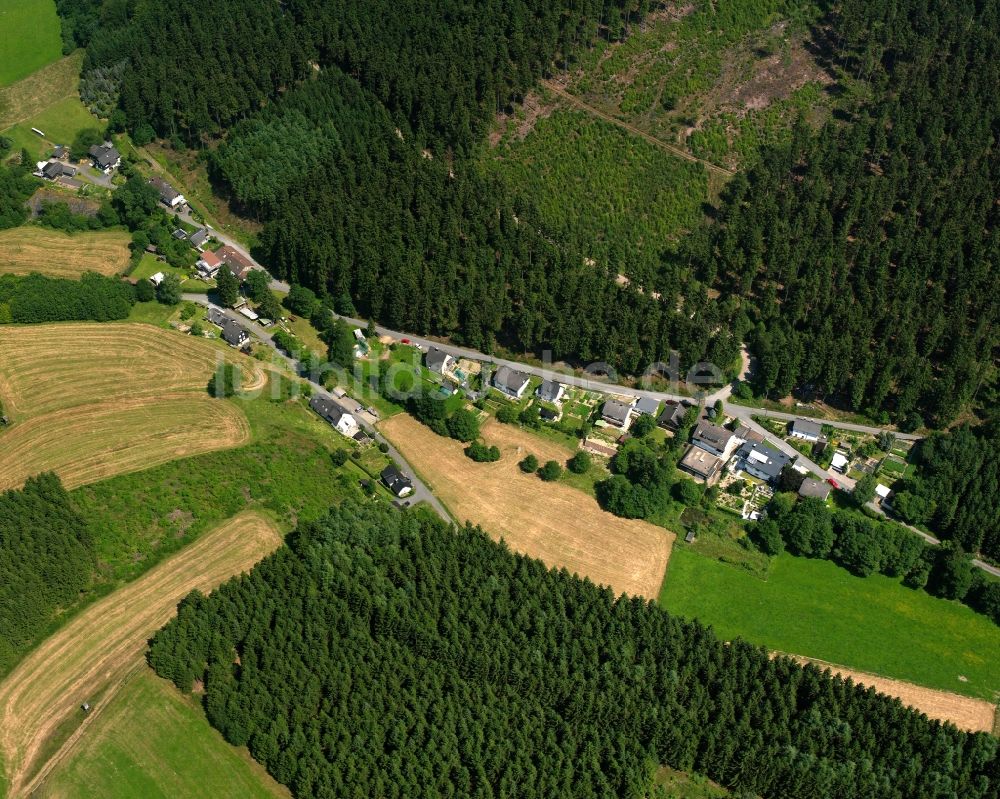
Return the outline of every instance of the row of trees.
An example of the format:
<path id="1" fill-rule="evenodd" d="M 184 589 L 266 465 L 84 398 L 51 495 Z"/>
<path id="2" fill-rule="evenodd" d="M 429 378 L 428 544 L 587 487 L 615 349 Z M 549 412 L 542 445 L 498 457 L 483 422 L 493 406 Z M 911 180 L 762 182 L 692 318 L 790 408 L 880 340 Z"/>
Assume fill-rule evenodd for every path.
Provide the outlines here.
<path id="1" fill-rule="evenodd" d="M 431 516 L 348 502 L 317 523 L 302 526 L 276 554 L 206 597 L 194 592 L 180 604 L 177 616 L 151 641 L 149 663 L 185 691 L 201 680 L 207 717 L 233 745 L 248 745 L 252 755 L 297 796 L 423 796 L 636 797 L 648 794 L 651 762 L 703 773 L 729 787 L 762 797 L 986 797 L 995 795 L 999 778 L 996 739 L 933 721 L 882 695 L 736 640 L 724 644 L 702 625 L 673 617 L 651 602 L 624 597 L 511 552 L 476 529 L 454 530 Z"/>
<path id="2" fill-rule="evenodd" d="M 0 673 L 6 672 L 16 661 L 47 629 L 58 612 L 72 604 L 90 583 L 95 563 L 93 542 L 86 522 L 73 507 L 68 494 L 54 474 L 48 473 L 27 479 L 23 489 L 0 492 Z"/>
<path id="3" fill-rule="evenodd" d="M 23 277 L 8 275 L 0 276 L 0 322 L 37 323 L 64 321 L 109 321 L 127 318 L 136 299 L 135 287 L 119 278 L 106 277 L 96 273 L 86 273 L 78 281 L 33 274 Z"/>

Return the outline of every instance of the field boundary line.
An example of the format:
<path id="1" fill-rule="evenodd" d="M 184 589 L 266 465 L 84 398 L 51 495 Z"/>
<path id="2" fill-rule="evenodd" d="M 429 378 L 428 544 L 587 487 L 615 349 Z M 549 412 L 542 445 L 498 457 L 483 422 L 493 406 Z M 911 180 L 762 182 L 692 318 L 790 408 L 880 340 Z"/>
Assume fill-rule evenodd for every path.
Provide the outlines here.
<path id="1" fill-rule="evenodd" d="M 734 177 L 736 173 L 696 156 L 681 148 L 670 144 L 632 125 L 603 112 L 570 93 L 552 79 L 542 81 L 543 86 L 582 110 L 645 140 L 654 145 L 692 163 L 699 163 L 709 171 L 729 178 Z"/>

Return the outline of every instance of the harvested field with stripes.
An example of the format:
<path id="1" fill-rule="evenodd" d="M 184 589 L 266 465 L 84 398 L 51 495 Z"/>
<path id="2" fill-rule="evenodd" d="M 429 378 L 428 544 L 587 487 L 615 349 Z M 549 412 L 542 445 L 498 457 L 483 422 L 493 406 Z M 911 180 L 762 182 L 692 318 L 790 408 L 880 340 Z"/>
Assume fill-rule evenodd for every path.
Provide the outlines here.
<path id="1" fill-rule="evenodd" d="M 69 234 L 36 226 L 24 226 L 0 231 L 0 274 L 23 275 L 36 272 L 51 276 L 76 279 L 86 272 L 95 272 L 105 275 L 112 275 L 121 272 L 128 266 L 130 235 L 124 231 L 98 231 Z"/>
<path id="2" fill-rule="evenodd" d="M 250 439 L 250 428 L 242 412 L 229 402 L 209 398 L 205 386 L 222 358 L 243 365 L 248 385 L 263 382 L 264 376 L 253 360 L 200 340 L 148 325 L 83 323 L 0 327 L 0 401 L 12 424 L 0 429 L 0 489 L 19 486 L 28 475 L 54 469 L 70 488 L 120 473 L 143 469 L 169 460 L 239 445 Z"/>

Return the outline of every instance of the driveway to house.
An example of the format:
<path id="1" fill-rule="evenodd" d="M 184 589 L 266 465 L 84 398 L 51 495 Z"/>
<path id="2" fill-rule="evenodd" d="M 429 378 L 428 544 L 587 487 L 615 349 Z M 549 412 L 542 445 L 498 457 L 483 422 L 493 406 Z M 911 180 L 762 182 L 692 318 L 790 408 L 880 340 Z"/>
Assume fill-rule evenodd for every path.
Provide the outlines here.
<path id="1" fill-rule="evenodd" d="M 380 434 L 374 425 L 376 418 L 359 402 L 347 396 L 340 398 L 333 396 L 322 386 L 307 376 L 313 387 L 313 392 L 345 407 L 358 421 L 367 434 L 380 444 L 385 444 L 388 448 L 388 454 L 396 461 L 402 473 L 411 480 L 414 491 L 404 500 L 411 505 L 425 501 L 445 521 L 450 523 L 454 521 L 442 503 L 430 490 L 396 448 Z M 207 295 L 198 293 L 184 293 L 182 299 L 219 311 L 228 318 L 237 322 L 259 339 L 273 348 L 294 373 L 298 374 L 296 361 L 288 356 L 277 347 L 270 332 L 265 328 L 234 311 L 211 302 Z"/>

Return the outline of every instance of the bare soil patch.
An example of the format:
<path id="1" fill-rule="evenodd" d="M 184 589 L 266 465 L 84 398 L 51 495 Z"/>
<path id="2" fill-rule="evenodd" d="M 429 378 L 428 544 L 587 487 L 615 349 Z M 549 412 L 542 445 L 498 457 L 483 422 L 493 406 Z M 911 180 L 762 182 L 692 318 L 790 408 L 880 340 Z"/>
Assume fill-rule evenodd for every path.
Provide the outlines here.
<path id="1" fill-rule="evenodd" d="M 124 270 L 129 261 L 129 235 L 123 231 L 105 231 L 83 232 L 72 235 L 39 227 L 25 226 L 0 232 L 0 274 L 27 274 L 35 272 L 57 277 L 76 278 L 86 272 L 95 272 L 105 275 L 112 275 Z"/>
<path id="2" fill-rule="evenodd" d="M 514 427 L 490 421 L 484 426 L 483 439 L 501 448 L 501 461 L 494 463 L 475 463 L 465 456 L 460 442 L 440 437 L 405 413 L 381 423 L 380 429 L 392 441 L 458 520 L 476 523 L 497 539 L 502 539 L 514 550 L 542 560 L 549 567 L 561 567 L 620 593 L 655 598 L 660 590 L 674 537 L 673 533 L 642 521 L 621 519 L 602 510 L 592 497 L 568 486 L 541 481 L 537 476 L 522 473 L 516 463 L 530 451 L 543 462 L 552 459 L 564 462 L 572 452 L 556 443 L 532 436 Z"/>
<path id="3" fill-rule="evenodd" d="M 10 797 L 30 795 L 33 785 L 26 782 L 36 757 L 50 735 L 86 701 L 92 702 L 92 716 L 116 693 L 114 689 L 142 659 L 148 637 L 171 618 L 178 601 L 193 589 L 209 591 L 226 579 L 248 569 L 281 544 L 281 536 L 273 523 L 259 514 L 247 513 L 236 517 L 205 535 L 187 548 L 150 570 L 147 574 L 89 607 L 34 651 L 0 684 L 0 745 Z"/>
<path id="4" fill-rule="evenodd" d="M 920 686 L 910 683 L 850 669 L 834 664 L 791 654 L 793 659 L 801 663 L 812 663 L 844 678 L 850 678 L 857 684 L 873 688 L 879 692 L 899 699 L 906 705 L 926 714 L 929 718 L 951 722 L 961 729 L 976 732 L 993 732 L 997 708 L 987 701 Z"/>

